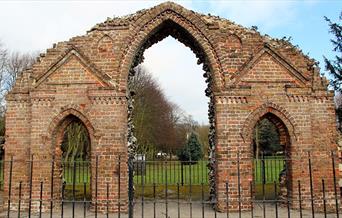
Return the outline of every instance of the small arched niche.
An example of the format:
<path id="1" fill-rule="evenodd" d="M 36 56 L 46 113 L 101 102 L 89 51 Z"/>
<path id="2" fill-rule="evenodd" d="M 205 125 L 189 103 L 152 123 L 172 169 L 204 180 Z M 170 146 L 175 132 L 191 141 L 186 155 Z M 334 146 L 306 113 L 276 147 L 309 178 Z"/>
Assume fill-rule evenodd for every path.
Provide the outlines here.
<path id="1" fill-rule="evenodd" d="M 256 199 L 267 199 L 272 200 L 280 198 L 286 198 L 288 191 L 290 188 L 289 184 L 291 176 L 291 168 L 289 163 L 290 153 L 290 135 L 288 129 L 282 120 L 276 115 L 270 112 L 268 112 L 260 117 L 256 123 L 253 129 L 252 145 L 254 169 L 253 167 L 254 176 L 254 195 Z"/>
<path id="2" fill-rule="evenodd" d="M 54 147 L 54 156 L 56 165 L 55 168 L 55 184 L 61 184 L 61 187 L 57 186 L 60 190 L 56 192 L 59 197 L 61 192 L 64 199 L 73 199 L 80 200 L 84 199 L 91 200 L 91 139 L 89 130 L 84 122 L 80 118 L 70 113 L 61 120 L 55 129 L 52 139 Z"/>

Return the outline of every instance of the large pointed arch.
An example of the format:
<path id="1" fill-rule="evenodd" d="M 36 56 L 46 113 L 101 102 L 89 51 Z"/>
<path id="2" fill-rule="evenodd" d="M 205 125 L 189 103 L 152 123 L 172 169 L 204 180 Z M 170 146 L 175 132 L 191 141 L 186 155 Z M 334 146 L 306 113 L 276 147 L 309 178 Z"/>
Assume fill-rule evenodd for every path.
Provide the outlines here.
<path id="1" fill-rule="evenodd" d="M 215 91 L 221 90 L 224 83 L 224 74 L 217 54 L 210 40 L 211 36 L 207 31 L 207 25 L 197 16 L 193 13 L 174 3 L 166 3 L 150 10 L 152 11 L 140 17 L 133 29 L 125 44 L 124 53 L 121 59 L 118 77 L 118 83 L 121 90 L 125 90 L 127 85 L 127 80 L 130 70 L 135 66 L 140 63 L 143 51 L 155 43 L 170 35 L 178 40 L 185 45 L 191 48 L 199 59 L 199 62 L 204 62 L 204 70 L 210 73 L 213 83 L 211 88 Z"/>

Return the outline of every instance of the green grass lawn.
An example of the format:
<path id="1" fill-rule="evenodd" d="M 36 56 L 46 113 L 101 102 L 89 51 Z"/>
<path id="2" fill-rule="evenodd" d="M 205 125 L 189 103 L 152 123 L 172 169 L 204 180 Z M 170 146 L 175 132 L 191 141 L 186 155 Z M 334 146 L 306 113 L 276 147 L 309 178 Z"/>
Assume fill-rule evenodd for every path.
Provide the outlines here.
<path id="1" fill-rule="evenodd" d="M 262 184 L 263 179 L 263 175 L 265 175 L 265 180 L 266 184 L 277 182 L 278 182 L 280 173 L 284 168 L 284 157 L 280 156 L 279 157 L 275 156 L 271 156 L 269 157 L 265 157 L 264 160 L 264 164 L 261 159 L 257 160 L 255 158 L 254 163 L 254 180 L 256 184 Z"/>
<path id="2" fill-rule="evenodd" d="M 139 185 L 143 184 L 146 185 L 151 185 L 155 183 L 157 185 L 162 185 L 166 183 L 174 185 L 179 184 L 195 184 L 199 185 L 203 182 L 204 184 L 208 184 L 208 174 L 209 170 L 207 166 L 209 161 L 199 161 L 195 164 L 189 165 L 182 164 L 178 161 L 167 161 L 151 162 L 147 161 L 146 164 L 145 170 L 141 168 L 141 165 L 136 165 L 135 168 L 136 170 L 134 178 L 134 184 Z"/>
<path id="3" fill-rule="evenodd" d="M 190 195 L 190 182 L 191 184 L 191 194 L 193 199 L 201 199 L 202 195 L 202 182 L 205 198 L 209 190 L 208 183 L 208 161 L 202 160 L 195 164 L 182 166 L 181 162 L 177 161 L 146 161 L 145 166 L 137 164 L 134 166 L 135 172 L 134 181 L 135 193 L 136 197 L 144 196 L 152 199 L 154 195 L 158 198 L 165 198 L 165 184 L 168 183 L 168 197 L 173 198 L 177 198 L 177 182 L 180 186 L 180 199 L 188 199 Z M 283 169 L 284 165 L 283 157 L 265 157 L 264 162 L 261 160 L 254 160 L 254 168 L 255 194 L 258 199 L 262 197 L 262 187 L 263 175 L 265 175 L 265 195 L 267 200 L 274 197 L 274 182 L 278 183 L 280 173 Z M 86 195 L 88 199 L 90 195 L 90 184 L 91 175 L 89 162 L 76 162 L 75 166 L 72 164 L 65 164 L 63 170 L 63 176 L 66 183 L 65 193 L 66 197 L 70 199 L 72 196 L 72 187 L 73 179 L 75 178 L 76 187 L 75 192 L 77 199 L 83 199 L 84 190 L 84 183 L 86 183 L 87 194 Z M 3 183 L 3 170 L 0 170 L 0 188 Z M 0 162 L 0 169 L 3 169 L 2 166 Z M 154 191 L 153 184 L 155 184 L 155 193 Z M 142 184 L 144 184 L 144 189 L 143 191 Z"/>

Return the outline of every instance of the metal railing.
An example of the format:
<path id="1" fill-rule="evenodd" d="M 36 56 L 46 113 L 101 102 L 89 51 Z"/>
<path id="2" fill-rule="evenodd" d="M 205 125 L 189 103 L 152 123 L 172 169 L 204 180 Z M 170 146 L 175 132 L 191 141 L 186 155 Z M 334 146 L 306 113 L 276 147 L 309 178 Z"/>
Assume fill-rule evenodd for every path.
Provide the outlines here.
<path id="1" fill-rule="evenodd" d="M 120 217 L 138 218 L 149 217 L 182 218 L 189 217 L 194 218 L 215 217 L 265 217 L 339 217 L 340 199 L 336 176 L 337 158 L 332 154 L 329 167 L 331 178 L 319 178 L 319 183 L 317 183 L 318 178 L 314 178 L 312 166 L 314 161 L 321 161 L 311 159 L 309 155 L 301 159 L 305 160 L 303 167 L 307 168 L 307 178 L 292 178 L 292 182 L 297 186 L 292 191 L 288 181 L 284 187 L 280 182 L 280 175 L 289 177 L 289 163 L 293 160 L 282 157 L 263 157 L 253 161 L 253 181 L 245 181 L 243 173 L 246 173 L 246 169 L 242 169 L 239 154 L 233 162 L 235 168 L 232 173 L 233 179 L 227 177 L 221 185 L 220 193 L 216 193 L 216 198 L 210 198 L 209 172 L 207 160 L 181 162 L 177 160 L 160 160 L 144 161 L 115 159 L 111 160 L 97 156 L 95 162 L 85 161 L 64 162 L 60 163 L 61 168 L 57 170 L 55 160 L 49 161 L 30 160 L 25 163 L 30 172 L 27 181 L 19 181 L 14 177 L 16 164 L 20 164 L 13 159 L 1 163 L 1 169 L 7 170 L 5 183 L 7 191 L 3 197 L 5 201 L 4 211 L 0 216 L 7 217 Z M 47 183 L 40 175 L 34 173 L 42 165 L 51 166 L 50 179 Z M 114 172 L 115 176 L 109 175 L 105 178 L 101 175 L 102 167 L 107 164 L 115 166 Z M 58 189 L 51 180 L 56 179 L 56 175 L 60 175 L 61 185 L 61 193 L 58 193 Z M 122 179 L 121 174 L 125 174 L 122 169 L 128 170 L 128 181 Z M 245 196 L 247 182 L 250 196 Z M 238 185 L 236 191 L 231 191 L 234 185 Z M 0 176 L 2 179 L 5 171 L 1 171 Z M 31 187 L 38 182 L 40 187 Z M 330 191 L 333 184 L 333 193 Z M 124 185 L 123 181 L 129 182 Z M 59 170 L 61 174 L 55 172 Z"/>

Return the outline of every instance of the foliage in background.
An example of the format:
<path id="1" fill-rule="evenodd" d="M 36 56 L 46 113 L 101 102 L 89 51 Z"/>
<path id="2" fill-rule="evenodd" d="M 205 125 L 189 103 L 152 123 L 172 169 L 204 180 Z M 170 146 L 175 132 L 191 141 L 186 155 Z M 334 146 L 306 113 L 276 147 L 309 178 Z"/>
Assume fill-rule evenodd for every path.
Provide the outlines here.
<path id="1" fill-rule="evenodd" d="M 188 137 L 187 141 L 183 148 L 182 148 L 179 150 L 177 155 L 179 160 L 183 162 L 186 162 L 191 161 L 191 163 L 197 163 L 203 156 L 202 146 L 198 139 L 197 135 L 195 133 L 191 133 Z"/>
<path id="2" fill-rule="evenodd" d="M 177 121 L 177 116 L 175 112 L 178 108 L 176 106 L 167 100 L 163 92 L 154 78 L 143 67 L 137 67 L 135 70 L 135 75 L 129 82 L 129 89 L 135 93 L 134 98 L 133 122 L 135 127 L 134 133 L 138 143 L 137 152 L 142 154 L 155 153 L 159 150 L 164 150 L 178 146 L 177 133 L 175 129 L 175 124 Z"/>
<path id="3" fill-rule="evenodd" d="M 64 136 L 63 141 L 61 147 L 62 147 L 63 155 L 63 160 L 68 162 L 72 162 L 75 160 L 80 160 L 84 161 L 90 159 L 90 141 L 88 132 L 85 126 L 80 122 L 71 122 L 66 128 L 64 132 Z"/>
<path id="4" fill-rule="evenodd" d="M 261 120 L 260 120 L 255 127 L 254 132 L 253 140 L 254 142 L 254 155 L 257 159 L 261 156 L 261 152 L 267 155 L 275 154 L 278 151 L 282 151 L 283 149 L 281 145 L 280 146 L 279 135 L 276 126 L 271 122 L 267 119 L 265 118 Z"/>
<path id="5" fill-rule="evenodd" d="M 328 23 L 330 30 L 329 32 L 333 34 L 334 38 L 330 40 L 333 46 L 333 51 L 337 53 L 335 57 L 335 60 L 329 60 L 325 57 L 324 56 L 325 65 L 326 69 L 333 78 L 330 83 L 334 88 L 335 90 L 340 92 L 342 91 L 341 87 L 342 81 L 342 26 L 341 24 L 336 22 L 336 23 L 332 22 L 329 18 L 325 17 L 325 19 Z M 342 20 L 342 13 L 341 11 L 339 18 L 339 22 L 341 22 Z"/>
<path id="6" fill-rule="evenodd" d="M 20 76 L 23 71 L 31 66 L 35 62 L 35 58 L 38 54 L 34 54 L 26 53 L 24 54 L 16 52 L 9 52 L 0 41 L 0 160 L 2 157 L 4 152 L 3 149 L 3 145 L 5 141 L 4 139 L 5 133 L 5 117 L 6 105 L 5 96 L 13 87 L 17 78 Z"/>
<path id="7" fill-rule="evenodd" d="M 340 92 L 336 92 L 336 94 L 334 98 L 336 110 L 337 122 L 337 126 L 339 131 L 342 132 L 342 93 Z"/>
<path id="8" fill-rule="evenodd" d="M 208 147 L 208 139 L 209 127 L 205 125 L 203 126 L 199 125 L 190 115 L 188 115 L 175 104 L 169 101 L 160 87 L 157 81 L 146 69 L 141 66 L 135 67 L 135 75 L 129 82 L 129 90 L 134 92 L 134 102 L 133 121 L 135 129 L 134 134 L 137 139 L 137 152 L 141 154 L 146 154 L 150 157 L 160 151 L 175 154 L 186 142 L 187 135 L 193 132 L 198 133 L 201 143 L 206 147 L 201 149 L 207 151 Z"/>

